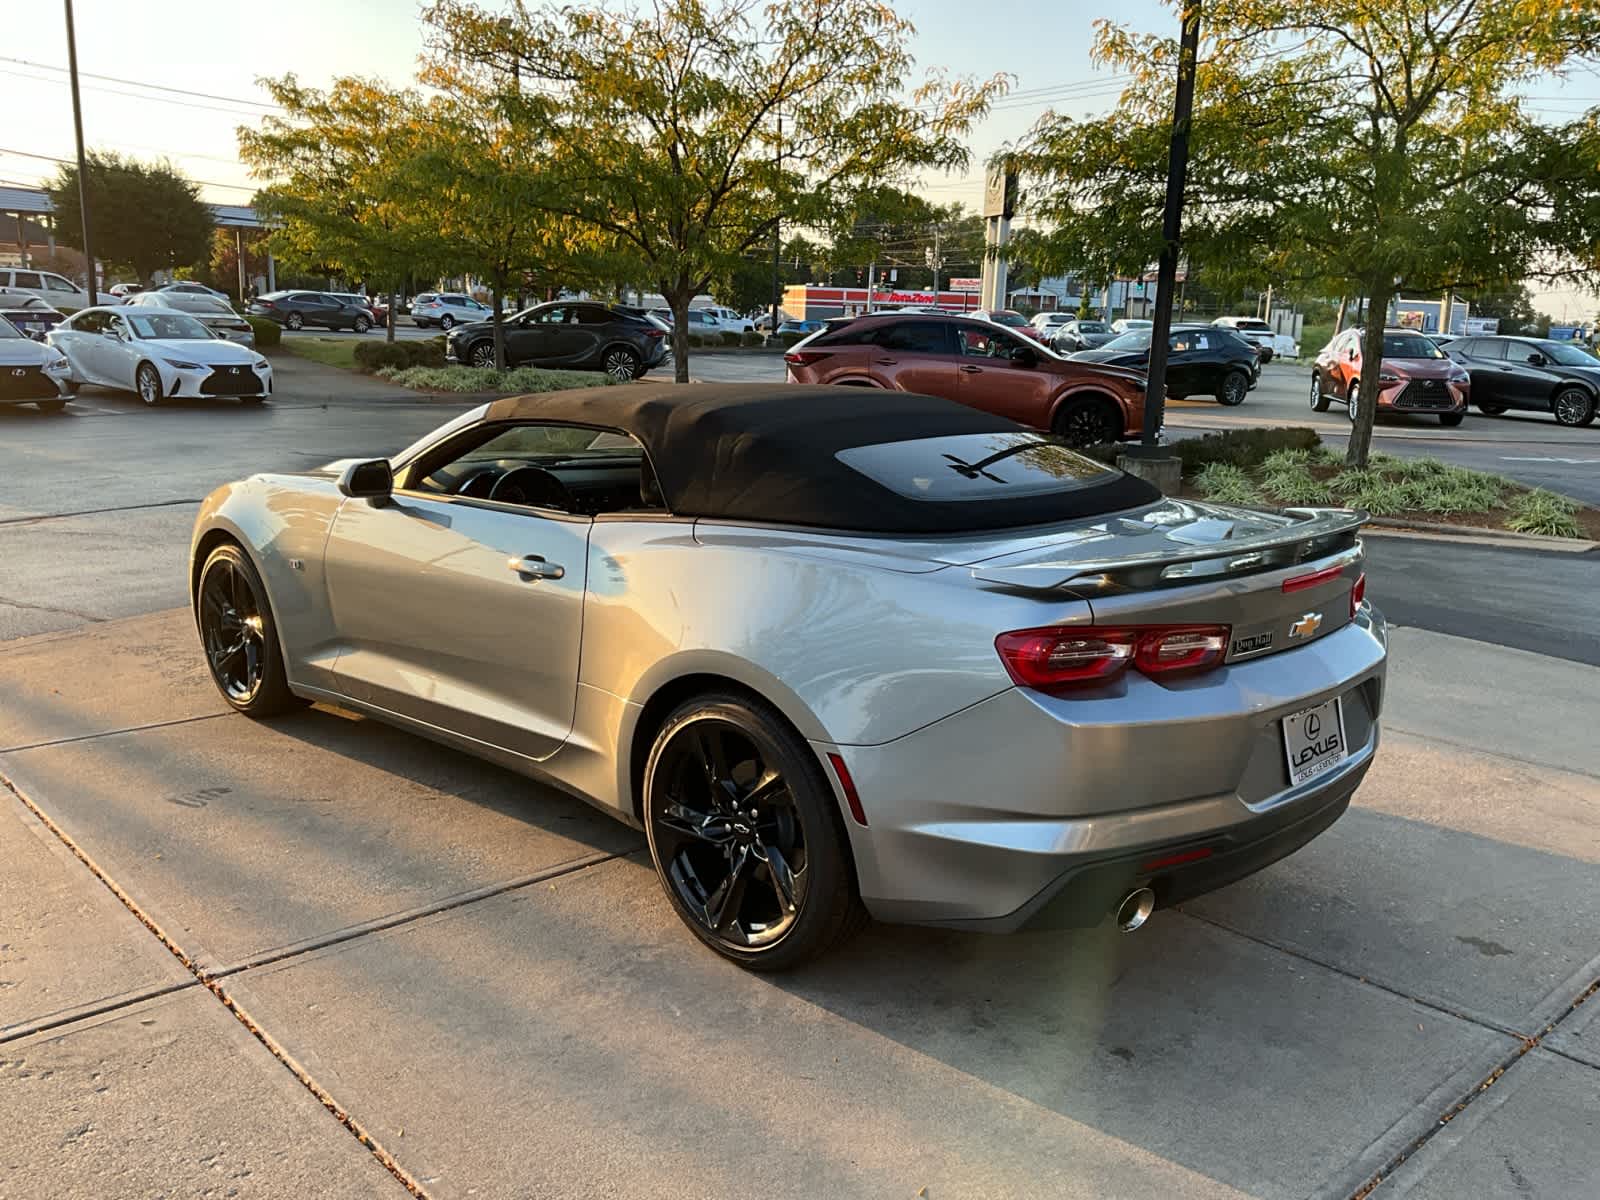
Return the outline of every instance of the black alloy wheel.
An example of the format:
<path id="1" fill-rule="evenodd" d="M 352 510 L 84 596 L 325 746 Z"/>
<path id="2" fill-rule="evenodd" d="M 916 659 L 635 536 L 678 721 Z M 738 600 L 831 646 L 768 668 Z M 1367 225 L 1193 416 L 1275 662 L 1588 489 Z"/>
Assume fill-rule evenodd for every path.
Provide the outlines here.
<path id="1" fill-rule="evenodd" d="M 495 364 L 495 352 L 492 340 L 476 342 L 469 351 L 468 360 L 471 366 L 479 368 L 493 368 Z"/>
<path id="2" fill-rule="evenodd" d="M 614 346 L 606 350 L 603 360 L 603 369 L 606 374 L 619 382 L 630 381 L 638 376 L 641 359 L 637 352 L 626 346 Z"/>
<path id="3" fill-rule="evenodd" d="M 136 391 L 142 401 L 148 406 L 155 406 L 163 399 L 163 387 L 159 372 L 151 363 L 141 363 L 136 371 L 135 378 Z"/>
<path id="4" fill-rule="evenodd" d="M 223 543 L 213 550 L 203 565 L 195 601 L 197 622 L 211 677 L 226 701 L 236 709 L 250 716 L 270 716 L 303 704 L 289 691 L 272 618 L 259 575 L 237 544 Z"/>
<path id="5" fill-rule="evenodd" d="M 456 322 L 452 315 L 447 313 L 440 318 L 440 327 L 447 332 L 454 327 Z"/>
<path id="6" fill-rule="evenodd" d="M 1583 388 L 1572 386 L 1562 389 L 1553 398 L 1551 408 L 1556 420 L 1564 426 L 1586 426 L 1594 421 L 1596 401 Z"/>
<path id="7" fill-rule="evenodd" d="M 1314 369 L 1312 376 L 1310 390 L 1310 408 L 1316 412 L 1326 412 L 1329 406 L 1329 400 L 1323 393 L 1322 389 L 1320 372 Z"/>
<path id="8" fill-rule="evenodd" d="M 302 329 L 304 325 L 304 317 L 298 312 L 291 312 L 286 316 L 285 323 L 287 328 L 293 331 L 298 331 Z"/>
<path id="9" fill-rule="evenodd" d="M 1233 407 L 1242 404 L 1249 390 L 1249 379 L 1242 371 L 1231 370 L 1224 377 L 1220 389 L 1216 395 L 1217 401 L 1224 406 Z"/>
<path id="10" fill-rule="evenodd" d="M 1109 401 L 1100 399 L 1086 399 L 1077 401 L 1068 401 L 1058 412 L 1053 423 L 1053 431 L 1074 446 L 1090 446 L 1115 442 L 1121 435 L 1121 424 L 1114 406 Z"/>
<path id="11" fill-rule="evenodd" d="M 786 970 L 825 951 L 860 927 L 864 914 L 853 887 L 837 803 L 809 746 L 766 703 L 729 694 L 710 694 L 680 705 L 659 731 L 646 766 L 644 813 L 652 859 L 673 908 L 702 942 L 729 959 L 757 970 Z"/>

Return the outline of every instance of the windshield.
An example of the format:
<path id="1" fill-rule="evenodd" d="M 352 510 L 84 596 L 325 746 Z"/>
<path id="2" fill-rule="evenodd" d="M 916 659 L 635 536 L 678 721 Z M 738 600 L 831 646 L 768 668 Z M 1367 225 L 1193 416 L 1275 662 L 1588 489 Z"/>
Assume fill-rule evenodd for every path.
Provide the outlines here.
<path id="1" fill-rule="evenodd" d="M 979 500 L 992 501 L 1077 490 L 1119 478 L 1120 472 L 1074 451 L 1053 435 L 1024 432 L 1001 432 L 990 434 L 965 434 L 855 447 L 837 452 L 838 461 L 900 495 L 915 500 L 946 502 Z"/>
<path id="2" fill-rule="evenodd" d="M 1591 354 L 1578 347 L 1554 342 L 1544 342 L 1538 347 L 1546 357 L 1557 364 L 1590 367 L 1600 366 L 1600 360 Z"/>
<path id="3" fill-rule="evenodd" d="M 1153 328 L 1153 322 L 1147 320 L 1137 319 L 1127 319 L 1122 322 L 1123 327 L 1125 331 L 1148 329 Z"/>
<path id="4" fill-rule="evenodd" d="M 1123 334 L 1111 340 L 1101 349 L 1120 352 L 1147 352 L 1150 346 L 1151 338 L 1151 331 L 1147 329 L 1138 329 Z"/>
<path id="5" fill-rule="evenodd" d="M 21 338 L 24 336 L 7 320 L 3 317 L 0 317 L 0 340 L 6 339 Z"/>
<path id="6" fill-rule="evenodd" d="M 1077 321 L 1077 328 L 1079 332 L 1096 333 L 1103 333 L 1108 332 L 1108 327 L 1104 322 L 1098 321 Z"/>
<path id="7" fill-rule="evenodd" d="M 1013 312 L 997 312 L 989 314 L 989 319 L 995 323 L 1010 327 L 1026 327 L 1028 323 L 1021 315 Z"/>
<path id="8" fill-rule="evenodd" d="M 1234 323 L 1233 328 L 1243 331 L 1260 332 L 1272 332 L 1271 328 L 1264 321 L 1251 319 L 1253 320 L 1241 320 Z"/>
<path id="9" fill-rule="evenodd" d="M 205 326 L 193 317 L 176 313 L 141 313 L 127 312 L 125 317 L 138 338 L 155 340 L 184 339 L 209 340 L 212 336 Z"/>
<path id="10" fill-rule="evenodd" d="M 1427 359 L 1443 359 L 1445 355 L 1433 341 L 1419 334 L 1386 334 L 1384 335 L 1383 352 L 1384 358 Z"/>

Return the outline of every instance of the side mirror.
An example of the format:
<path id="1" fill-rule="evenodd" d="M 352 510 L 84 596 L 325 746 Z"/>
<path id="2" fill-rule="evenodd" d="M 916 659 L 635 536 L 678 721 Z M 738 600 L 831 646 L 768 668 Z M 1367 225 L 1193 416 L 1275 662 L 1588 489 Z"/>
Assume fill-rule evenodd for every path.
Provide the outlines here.
<path id="1" fill-rule="evenodd" d="M 1527 361 L 1531 366 L 1540 367 L 1547 365 L 1547 359 L 1542 353 L 1534 352 L 1528 355 Z"/>
<path id="2" fill-rule="evenodd" d="M 1020 367 L 1032 367 L 1038 364 L 1039 358 L 1035 351 L 1029 346 L 1017 346 L 1013 351 L 1011 357 L 1014 364 Z"/>
<path id="3" fill-rule="evenodd" d="M 393 491 L 393 474 L 390 462 L 384 458 L 350 464 L 339 477 L 337 487 L 341 494 L 348 497 L 378 500 L 387 499 Z"/>

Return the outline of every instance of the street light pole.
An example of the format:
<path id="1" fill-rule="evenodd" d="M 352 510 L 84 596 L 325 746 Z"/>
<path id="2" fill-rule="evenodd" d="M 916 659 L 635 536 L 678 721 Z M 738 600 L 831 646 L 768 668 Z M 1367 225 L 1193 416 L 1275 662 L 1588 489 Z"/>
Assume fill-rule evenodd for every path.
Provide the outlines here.
<path id="1" fill-rule="evenodd" d="M 1144 415 L 1142 447 L 1153 454 L 1159 445 L 1159 433 L 1164 417 L 1165 377 L 1177 267 L 1180 255 L 1181 219 L 1189 150 L 1189 134 L 1199 42 L 1201 0 L 1184 0 L 1181 12 L 1182 27 L 1162 233 L 1163 243 L 1158 265 L 1156 305 L 1152 330 Z"/>
<path id="2" fill-rule="evenodd" d="M 87 273 L 87 289 L 91 306 L 98 304 L 95 258 L 91 238 L 91 222 L 88 195 L 86 158 L 84 146 L 72 0 L 64 0 L 70 74 L 71 93 L 75 128 L 82 241 Z"/>

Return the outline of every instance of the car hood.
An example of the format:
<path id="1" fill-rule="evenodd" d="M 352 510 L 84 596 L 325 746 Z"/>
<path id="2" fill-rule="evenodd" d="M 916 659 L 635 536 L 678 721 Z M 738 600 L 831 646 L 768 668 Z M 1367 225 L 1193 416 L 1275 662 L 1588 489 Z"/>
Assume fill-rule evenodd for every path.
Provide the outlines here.
<path id="1" fill-rule="evenodd" d="M 1142 370 L 1148 359 L 1148 352 L 1111 351 L 1102 348 L 1078 351 L 1069 356 L 1070 361 L 1112 365 Z"/>
<path id="2" fill-rule="evenodd" d="M 13 339 L 13 338 L 0 339 L 0 367 L 17 367 L 40 366 L 55 360 L 62 354 L 60 350 L 45 343 L 26 337 Z"/>
<path id="3" fill-rule="evenodd" d="M 1383 368 L 1403 377 L 1415 379 L 1449 379 L 1464 368 L 1452 360 L 1385 358 L 1382 364 Z"/>
<path id="4" fill-rule="evenodd" d="M 1117 335 L 1106 333 L 1081 332 L 1077 335 L 1087 348 L 1098 348 L 1103 346 L 1113 339 Z"/>
<path id="5" fill-rule="evenodd" d="M 232 342 L 209 339 L 146 339 L 141 342 L 155 352 L 164 356 L 198 362 L 207 365 L 253 365 L 259 356 L 255 351 Z"/>

